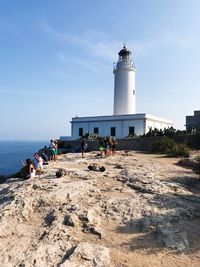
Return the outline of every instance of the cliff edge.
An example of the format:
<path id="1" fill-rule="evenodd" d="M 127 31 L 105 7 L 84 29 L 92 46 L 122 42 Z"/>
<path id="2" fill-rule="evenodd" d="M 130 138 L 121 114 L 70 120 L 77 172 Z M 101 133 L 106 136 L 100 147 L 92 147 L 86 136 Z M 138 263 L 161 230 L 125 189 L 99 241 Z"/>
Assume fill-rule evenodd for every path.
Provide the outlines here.
<path id="1" fill-rule="evenodd" d="M 102 159 L 97 156 L 95 152 L 90 152 L 82 159 L 80 154 L 68 154 L 59 156 L 57 162 L 52 162 L 46 166 L 44 176 L 24 181 L 17 179 L 10 179 L 5 183 L 0 185 L 0 266 L 5 267 L 33 267 L 80 267 L 102 267 L 177 266 L 199 266 L 200 248 L 200 181 L 190 170 L 176 165 L 178 160 L 154 155 L 130 152 L 119 152 L 114 156 Z M 104 172 L 89 170 L 88 166 L 92 164 L 106 167 Z M 64 169 L 64 176 L 56 178 L 56 171 L 60 168 Z"/>

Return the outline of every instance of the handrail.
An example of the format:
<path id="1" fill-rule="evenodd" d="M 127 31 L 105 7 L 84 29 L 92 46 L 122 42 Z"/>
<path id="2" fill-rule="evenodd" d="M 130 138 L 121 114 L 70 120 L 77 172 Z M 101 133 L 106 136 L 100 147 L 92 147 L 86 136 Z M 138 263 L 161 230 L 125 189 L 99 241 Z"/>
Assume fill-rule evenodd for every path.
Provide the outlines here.
<path id="1" fill-rule="evenodd" d="M 124 61 L 126 60 L 121 60 L 116 63 L 115 61 L 113 64 L 113 70 L 116 70 L 118 65 L 118 63 L 122 62 L 126 62 L 126 64 L 123 64 L 128 68 L 134 68 L 135 70 L 135 67 L 133 63 L 132 62 Z"/>

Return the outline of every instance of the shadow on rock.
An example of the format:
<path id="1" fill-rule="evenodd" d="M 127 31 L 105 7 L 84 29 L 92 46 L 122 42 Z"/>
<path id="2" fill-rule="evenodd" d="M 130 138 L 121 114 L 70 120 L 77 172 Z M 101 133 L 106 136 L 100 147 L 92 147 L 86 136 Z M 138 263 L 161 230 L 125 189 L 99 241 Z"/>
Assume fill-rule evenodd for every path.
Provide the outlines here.
<path id="1" fill-rule="evenodd" d="M 9 189 L 11 188 L 9 186 L 6 188 L 2 188 L 4 189 L 0 190 L 0 205 L 10 204 L 14 199 L 13 191 Z"/>
<path id="2" fill-rule="evenodd" d="M 172 178 L 169 180 L 167 181 L 171 182 L 175 183 L 174 182 L 180 185 L 192 193 L 198 193 L 196 194 L 200 193 L 200 179 L 196 178 L 198 177 L 184 176 L 180 176 L 182 177 L 176 177 Z"/>
<path id="3" fill-rule="evenodd" d="M 177 196 L 161 195 L 156 194 L 151 201 L 151 203 L 159 208 L 161 208 L 166 211 L 161 214 L 153 214 L 136 219 L 132 218 L 123 226 L 119 227 L 115 230 L 119 233 L 124 234 L 130 233 L 135 235 L 129 245 L 130 250 L 145 249 L 151 249 L 153 254 L 156 251 L 168 248 L 177 253 L 182 252 L 190 254 L 196 251 L 200 250 L 200 238 L 197 234 L 200 230 L 200 198 L 191 195 L 175 195 Z"/>

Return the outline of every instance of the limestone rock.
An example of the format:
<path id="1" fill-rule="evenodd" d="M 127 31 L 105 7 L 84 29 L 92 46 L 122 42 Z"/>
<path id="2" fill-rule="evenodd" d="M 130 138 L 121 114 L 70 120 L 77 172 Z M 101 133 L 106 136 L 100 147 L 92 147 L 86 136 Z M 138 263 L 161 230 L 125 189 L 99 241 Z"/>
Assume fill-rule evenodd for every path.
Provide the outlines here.
<path id="1" fill-rule="evenodd" d="M 75 225 L 74 221 L 71 215 L 65 215 L 62 223 L 67 226 L 69 226 L 74 227 Z"/>
<path id="2" fill-rule="evenodd" d="M 75 249 L 70 257 L 64 263 L 59 266 L 62 267 L 95 267 L 104 267 L 111 266 L 110 263 L 109 251 L 108 248 L 99 245 L 91 244 L 84 242 L 82 242 L 78 244 L 78 245 Z"/>
<path id="3" fill-rule="evenodd" d="M 0 186 L 0 266 L 52 267 L 56 266 L 85 267 L 102 266 L 106 267 L 133 266 L 138 255 L 138 266 L 147 265 L 149 252 L 155 249 L 158 251 L 159 257 L 151 253 L 151 259 L 158 260 L 161 254 L 165 256 L 167 262 L 170 253 L 168 248 L 183 252 L 187 248 L 193 251 L 192 259 L 198 267 L 198 250 L 200 241 L 198 234 L 199 230 L 200 206 L 198 180 L 191 170 L 178 166 L 175 159 L 161 158 L 156 155 L 152 155 L 136 153 L 127 157 L 119 153 L 114 156 L 103 159 L 95 159 L 93 154 L 87 153 L 87 162 L 76 154 L 70 154 L 59 156 L 57 162 L 47 165 L 43 179 L 38 178 L 22 181 L 10 179 Z M 55 179 L 55 173 L 59 168 L 67 169 L 64 179 Z M 96 163 L 96 171 L 86 171 L 87 166 Z M 104 166 L 107 170 L 105 174 L 100 173 L 99 166 Z M 194 178 L 197 183 L 193 185 L 190 180 Z M 180 266 L 185 258 L 179 258 Z M 160 262 L 156 265 L 150 261 L 151 266 L 159 266 Z M 188 256 L 188 266 L 192 266 L 191 262 Z M 124 168 L 116 168 L 117 164 Z M 134 251 L 129 250 L 134 247 Z M 148 253 L 143 252 L 147 249 Z"/>
<path id="4" fill-rule="evenodd" d="M 157 227 L 156 232 L 156 236 L 161 243 L 162 243 L 167 247 L 178 250 L 179 251 L 183 251 L 187 248 L 188 248 L 189 243 L 188 242 L 187 236 L 185 232 L 181 231 L 177 228 L 175 228 L 172 226 L 170 227 Z"/>

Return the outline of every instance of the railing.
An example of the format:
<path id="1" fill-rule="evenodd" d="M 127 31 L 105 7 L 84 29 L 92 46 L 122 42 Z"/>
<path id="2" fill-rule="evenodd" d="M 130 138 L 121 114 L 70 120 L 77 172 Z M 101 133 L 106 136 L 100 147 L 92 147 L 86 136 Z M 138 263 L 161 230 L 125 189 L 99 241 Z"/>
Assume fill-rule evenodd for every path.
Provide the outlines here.
<path id="1" fill-rule="evenodd" d="M 117 69 L 118 63 L 122 62 L 126 62 L 127 63 L 123 65 L 127 67 L 125 68 L 131 68 L 135 69 L 135 67 L 133 63 L 125 60 L 120 60 L 120 61 L 113 63 L 113 71 L 115 71 Z"/>

